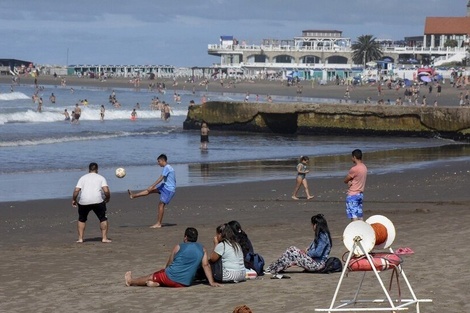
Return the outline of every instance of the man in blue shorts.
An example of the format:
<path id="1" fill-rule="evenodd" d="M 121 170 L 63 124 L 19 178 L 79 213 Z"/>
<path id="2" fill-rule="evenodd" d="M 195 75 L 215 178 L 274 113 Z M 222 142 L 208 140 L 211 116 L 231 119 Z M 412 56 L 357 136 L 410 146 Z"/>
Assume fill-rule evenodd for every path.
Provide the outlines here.
<path id="1" fill-rule="evenodd" d="M 164 212 L 165 206 L 170 203 L 171 200 L 175 194 L 176 188 L 176 182 L 175 173 L 173 167 L 167 163 L 167 157 L 165 154 L 162 154 L 157 158 L 157 162 L 160 167 L 163 167 L 162 173 L 158 179 L 150 186 L 146 189 L 134 194 L 129 190 L 128 191 L 130 198 L 133 199 L 139 197 L 146 196 L 152 193 L 160 193 L 160 200 L 158 206 L 157 220 L 156 224 L 152 225 L 151 228 L 161 228 Z"/>
<path id="2" fill-rule="evenodd" d="M 362 150 L 357 149 L 352 152 L 352 161 L 354 165 L 349 171 L 347 175 L 344 180 L 344 184 L 348 184 L 348 190 L 346 200 L 346 212 L 348 217 L 352 220 L 363 220 L 363 194 L 365 186 L 367 175 L 367 168 L 362 160 Z"/>

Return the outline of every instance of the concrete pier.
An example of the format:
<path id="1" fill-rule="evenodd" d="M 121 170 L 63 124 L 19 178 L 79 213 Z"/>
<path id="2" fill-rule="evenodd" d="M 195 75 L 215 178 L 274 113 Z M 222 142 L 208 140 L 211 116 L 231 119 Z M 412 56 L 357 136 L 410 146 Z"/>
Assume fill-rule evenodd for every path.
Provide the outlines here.
<path id="1" fill-rule="evenodd" d="M 187 118 L 184 124 L 184 129 L 199 129 L 202 121 L 207 122 L 212 130 L 228 130 L 292 134 L 332 134 L 345 135 L 349 134 L 372 135 L 441 137 L 457 140 L 468 141 L 470 137 L 470 108 L 464 107 L 433 107 L 355 104 L 267 103 L 216 102 L 210 102 L 190 107 Z"/>

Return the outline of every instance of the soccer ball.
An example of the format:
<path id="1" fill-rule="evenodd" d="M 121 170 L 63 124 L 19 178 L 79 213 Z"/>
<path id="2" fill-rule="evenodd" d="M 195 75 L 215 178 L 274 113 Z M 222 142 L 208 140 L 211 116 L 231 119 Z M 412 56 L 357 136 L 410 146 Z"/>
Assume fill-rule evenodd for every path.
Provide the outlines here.
<path id="1" fill-rule="evenodd" d="M 125 169 L 121 167 L 122 168 L 117 168 L 115 172 L 116 177 L 121 178 L 125 177 L 126 173 Z"/>

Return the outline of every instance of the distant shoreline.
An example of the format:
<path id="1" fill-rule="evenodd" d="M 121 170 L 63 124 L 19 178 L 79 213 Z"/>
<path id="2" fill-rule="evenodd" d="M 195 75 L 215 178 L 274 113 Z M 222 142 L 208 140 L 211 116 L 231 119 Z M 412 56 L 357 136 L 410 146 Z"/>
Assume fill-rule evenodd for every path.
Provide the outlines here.
<path id="1" fill-rule="evenodd" d="M 312 85 L 312 81 L 301 81 L 302 93 L 298 94 L 295 86 L 286 86 L 285 82 L 264 80 L 250 81 L 242 81 L 234 84 L 232 88 L 227 88 L 227 84 L 221 85 L 220 80 L 210 80 L 207 92 L 231 93 L 244 94 L 248 93 L 252 102 L 258 94 L 260 102 L 266 102 L 267 95 L 276 96 L 284 96 L 297 98 L 301 103 L 303 98 L 317 98 L 336 99 L 340 102 L 346 101 L 344 96 L 346 91 L 346 85 L 336 85 L 332 82 L 327 85 Z M 392 104 L 399 97 L 404 98 L 404 89 L 397 90 L 382 87 L 382 96 L 378 95 L 377 84 L 350 87 L 350 96 L 349 103 L 363 103 L 369 97 L 374 103 L 382 98 L 386 104 L 389 99 Z M 453 88 L 448 84 L 443 84 L 441 96 L 437 98 L 436 87 L 430 94 L 427 86 L 422 86 L 420 91 L 419 104 L 423 95 L 427 97 L 427 105 L 432 106 L 434 101 L 438 100 L 438 106 L 458 106 L 460 93 L 466 94 L 468 87 Z M 200 104 L 200 98 L 206 93 L 206 87 L 200 84 L 200 80 L 193 83 L 187 83 L 184 78 L 177 79 L 177 86 L 172 86 L 174 81 L 170 79 L 158 79 L 143 79 L 140 84 L 140 89 L 148 89 L 149 83 L 165 83 L 167 92 L 174 92 L 181 91 L 192 92 L 194 87 L 195 97 L 194 101 Z M 90 78 L 71 76 L 66 76 L 67 87 L 75 86 L 113 88 L 126 88 L 135 89 L 129 78 L 110 78 L 104 81 Z M 51 76 L 38 76 L 38 84 L 44 86 L 60 86 L 60 78 L 55 79 Z M 23 77 L 19 79 L 21 85 L 34 85 L 34 77 Z M 12 85 L 12 76 L 0 76 L 0 84 Z M 0 92 L 9 92 L 9 90 L 0 89 Z"/>

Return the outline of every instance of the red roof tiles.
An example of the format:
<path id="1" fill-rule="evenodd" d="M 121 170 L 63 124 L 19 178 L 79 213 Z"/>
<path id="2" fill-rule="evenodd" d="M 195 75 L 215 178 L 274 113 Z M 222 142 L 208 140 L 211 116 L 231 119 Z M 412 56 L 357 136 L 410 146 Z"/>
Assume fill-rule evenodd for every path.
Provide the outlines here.
<path id="1" fill-rule="evenodd" d="M 425 23 L 424 35 L 439 34 L 446 35 L 457 34 L 470 34 L 470 17 L 427 17 Z"/>

